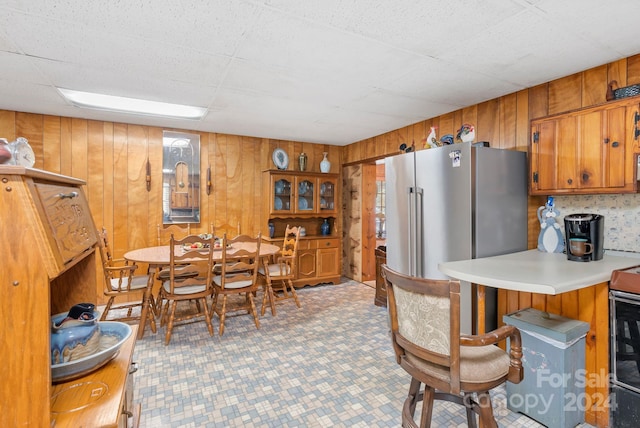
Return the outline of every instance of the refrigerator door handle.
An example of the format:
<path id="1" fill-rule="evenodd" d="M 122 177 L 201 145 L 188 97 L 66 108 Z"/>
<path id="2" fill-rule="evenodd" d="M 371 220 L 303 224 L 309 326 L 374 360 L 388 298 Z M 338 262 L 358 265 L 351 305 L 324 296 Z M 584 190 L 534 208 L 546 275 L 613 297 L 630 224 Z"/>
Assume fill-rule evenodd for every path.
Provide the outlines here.
<path id="1" fill-rule="evenodd" d="M 415 239 L 416 211 L 415 213 L 416 206 L 415 199 L 416 201 L 415 187 L 408 187 L 408 207 L 407 211 L 409 215 L 409 221 L 407 230 L 408 234 L 407 240 L 409 259 L 409 274 L 412 276 L 416 276 L 417 261 L 415 243 Z"/>
<path id="2" fill-rule="evenodd" d="M 417 187 L 415 191 L 415 227 L 414 242 L 416 262 L 416 276 L 420 277 L 424 277 L 425 273 L 424 268 L 425 263 L 424 256 L 423 239 L 424 233 L 423 224 L 424 220 L 423 203 L 423 198 L 424 192 L 422 188 Z"/>

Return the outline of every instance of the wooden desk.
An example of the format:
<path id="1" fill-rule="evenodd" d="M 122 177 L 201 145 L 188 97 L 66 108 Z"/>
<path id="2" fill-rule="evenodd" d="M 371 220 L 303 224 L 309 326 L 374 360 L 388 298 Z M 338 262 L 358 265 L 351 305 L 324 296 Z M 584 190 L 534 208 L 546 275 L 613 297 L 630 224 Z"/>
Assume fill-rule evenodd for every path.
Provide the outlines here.
<path id="1" fill-rule="evenodd" d="M 145 263 L 151 266 L 160 267 L 169 265 L 170 261 L 170 245 L 143 248 L 130 251 L 124 254 L 124 258 L 129 261 L 139 263 Z M 142 339 L 147 321 L 155 275 L 150 275 L 149 282 L 143 300 L 143 304 L 141 312 L 141 319 L 140 326 L 137 337 Z M 262 242 L 260 245 L 260 257 L 264 258 L 272 256 L 280 251 L 279 246 Z M 228 256 L 233 256 L 234 252 L 243 249 L 250 251 L 255 251 L 255 245 L 251 243 L 234 243 L 232 248 L 226 251 Z M 222 260 L 222 251 L 214 249 L 213 260 Z M 183 251 L 180 247 L 176 246 L 173 251 Z"/>

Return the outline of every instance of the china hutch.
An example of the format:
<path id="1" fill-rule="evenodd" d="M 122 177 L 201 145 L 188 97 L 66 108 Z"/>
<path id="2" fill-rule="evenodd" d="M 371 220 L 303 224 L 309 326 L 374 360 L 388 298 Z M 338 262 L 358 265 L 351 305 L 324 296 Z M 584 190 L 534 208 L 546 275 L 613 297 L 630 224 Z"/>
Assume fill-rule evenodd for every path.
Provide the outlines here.
<path id="1" fill-rule="evenodd" d="M 261 217 L 261 230 L 273 230 L 273 235 L 263 234 L 265 240 L 276 245 L 282 243 L 286 224 L 303 227 L 306 233 L 301 237 L 298 248 L 297 277 L 294 281 L 295 286 L 315 285 L 322 283 L 339 283 L 341 268 L 341 224 L 339 216 L 340 193 L 338 174 L 276 170 L 263 171 L 264 193 L 265 197 Z"/>
<path id="2" fill-rule="evenodd" d="M 4 361 L 1 372 L 4 381 L 0 387 L 0 399 L 3 409 L 0 413 L 0 427 L 27 426 L 39 427 L 60 426 L 127 426 L 130 422 L 137 423 L 137 416 L 129 418 L 133 413 L 131 397 L 132 388 L 130 371 L 136 328 L 130 338 L 123 344 L 115 358 L 101 368 L 76 379 L 53 383 L 51 374 L 50 337 L 52 315 L 65 312 L 74 304 L 82 302 L 96 303 L 96 257 L 97 233 L 83 189 L 85 181 L 44 171 L 16 166 L 0 165 L 0 250 L 3 258 L 0 280 L 2 295 L 0 302 L 0 321 L 3 326 L 0 333 L 0 352 Z"/>

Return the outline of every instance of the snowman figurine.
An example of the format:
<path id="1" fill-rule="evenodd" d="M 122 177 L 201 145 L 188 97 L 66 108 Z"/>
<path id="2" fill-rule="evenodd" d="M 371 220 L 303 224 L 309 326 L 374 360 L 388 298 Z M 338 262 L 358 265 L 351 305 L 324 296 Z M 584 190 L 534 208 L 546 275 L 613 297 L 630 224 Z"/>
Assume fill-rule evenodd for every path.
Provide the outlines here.
<path id="1" fill-rule="evenodd" d="M 554 206 L 554 201 L 553 197 L 548 197 L 546 204 L 538 208 L 537 214 L 541 229 L 538 239 L 538 250 L 543 252 L 554 253 L 562 253 L 564 250 L 564 238 L 559 224 L 556 220 L 560 213 Z"/>

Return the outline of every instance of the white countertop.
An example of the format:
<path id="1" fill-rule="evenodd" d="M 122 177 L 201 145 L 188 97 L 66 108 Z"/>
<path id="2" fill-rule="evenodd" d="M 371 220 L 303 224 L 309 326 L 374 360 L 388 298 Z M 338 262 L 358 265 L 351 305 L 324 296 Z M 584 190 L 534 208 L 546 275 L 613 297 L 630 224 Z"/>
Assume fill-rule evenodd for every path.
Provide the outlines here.
<path id="1" fill-rule="evenodd" d="M 609 281 L 613 270 L 628 268 L 633 266 L 640 265 L 640 261 L 635 253 L 628 254 L 616 252 L 606 252 L 601 261 L 581 262 L 569 261 L 564 253 L 545 253 L 536 249 L 526 251 L 491 257 L 442 263 L 438 266 L 440 271 L 453 278 L 474 283 L 503 289 L 554 295 L 587 287 Z"/>

